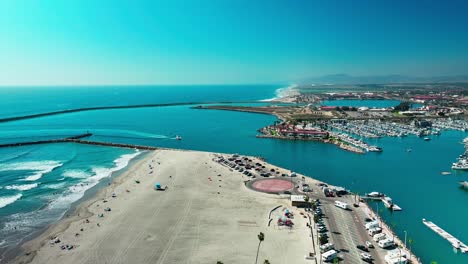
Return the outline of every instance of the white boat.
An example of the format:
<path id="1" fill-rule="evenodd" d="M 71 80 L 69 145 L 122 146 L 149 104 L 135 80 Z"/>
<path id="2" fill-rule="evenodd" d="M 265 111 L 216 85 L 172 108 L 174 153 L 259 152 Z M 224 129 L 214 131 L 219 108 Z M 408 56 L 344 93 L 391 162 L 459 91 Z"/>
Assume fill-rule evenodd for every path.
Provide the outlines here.
<path id="1" fill-rule="evenodd" d="M 468 189 L 468 181 L 461 181 L 459 182 L 462 188 Z"/>
<path id="2" fill-rule="evenodd" d="M 175 139 L 178 140 L 182 140 L 182 137 L 178 135 L 176 135 Z"/>
<path id="3" fill-rule="evenodd" d="M 454 170 L 468 170 L 468 164 L 467 160 L 463 159 L 457 162 L 453 163 L 451 168 Z"/>
<path id="4" fill-rule="evenodd" d="M 382 148 L 375 146 L 370 146 L 368 149 L 369 152 L 382 152 Z"/>
<path id="5" fill-rule="evenodd" d="M 431 139 L 427 137 L 425 137 L 424 140 L 426 141 L 430 141 Z"/>
<path id="6" fill-rule="evenodd" d="M 384 194 L 382 193 L 376 192 L 372 192 L 368 194 L 367 195 L 367 196 L 372 197 L 384 197 Z"/>

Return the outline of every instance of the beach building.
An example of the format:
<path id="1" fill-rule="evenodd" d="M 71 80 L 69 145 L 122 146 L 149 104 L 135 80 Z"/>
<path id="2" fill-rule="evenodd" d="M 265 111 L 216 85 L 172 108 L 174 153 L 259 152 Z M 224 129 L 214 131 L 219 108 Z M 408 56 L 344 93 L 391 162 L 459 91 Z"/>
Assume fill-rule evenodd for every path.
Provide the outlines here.
<path id="1" fill-rule="evenodd" d="M 328 132 L 311 129 L 297 129 L 293 130 L 289 129 L 282 129 L 281 128 L 280 133 L 286 136 L 293 137 L 309 138 L 314 139 L 321 139 L 328 138 L 329 134 Z"/>
<path id="2" fill-rule="evenodd" d="M 332 111 L 336 110 L 336 107 L 334 106 L 322 106 L 321 105 L 320 110 L 325 111 Z"/>
<path id="3" fill-rule="evenodd" d="M 361 107 L 358 107 L 357 111 L 362 112 L 368 111 L 369 109 L 369 107 L 363 107 L 365 106 Z"/>
<path id="4" fill-rule="evenodd" d="M 308 207 L 309 205 L 308 199 L 306 197 L 308 196 L 302 195 L 291 195 L 290 200 L 291 200 L 291 204 L 292 206 L 301 207 Z"/>

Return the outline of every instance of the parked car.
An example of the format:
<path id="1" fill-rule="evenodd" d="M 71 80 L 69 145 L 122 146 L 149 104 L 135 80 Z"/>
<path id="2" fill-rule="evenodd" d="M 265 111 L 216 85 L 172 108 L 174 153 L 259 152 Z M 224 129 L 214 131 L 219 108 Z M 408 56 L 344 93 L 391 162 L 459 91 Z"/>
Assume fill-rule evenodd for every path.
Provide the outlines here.
<path id="1" fill-rule="evenodd" d="M 373 242 L 367 241 L 365 243 L 368 248 L 374 248 L 374 245 L 371 243 Z"/>
<path id="2" fill-rule="evenodd" d="M 327 231 L 326 227 L 321 226 L 317 228 L 317 231 L 321 233 L 326 232 Z"/>
<path id="3" fill-rule="evenodd" d="M 362 245 L 357 245 L 357 248 L 363 251 L 368 252 L 369 251 L 366 246 Z"/>
<path id="4" fill-rule="evenodd" d="M 372 263 L 373 259 L 371 255 L 367 253 L 361 253 L 360 255 L 362 260 L 366 261 L 364 262 Z"/>

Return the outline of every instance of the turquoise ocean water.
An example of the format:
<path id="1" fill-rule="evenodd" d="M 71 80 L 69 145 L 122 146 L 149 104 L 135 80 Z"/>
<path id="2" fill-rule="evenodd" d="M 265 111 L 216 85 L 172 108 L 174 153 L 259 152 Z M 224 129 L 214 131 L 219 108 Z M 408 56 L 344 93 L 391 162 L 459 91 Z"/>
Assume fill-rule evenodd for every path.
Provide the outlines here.
<path id="1" fill-rule="evenodd" d="M 275 117 L 267 115 L 224 111 L 191 109 L 187 106 L 93 111 L 59 115 L 0 124 L 0 143 L 74 135 L 88 130 L 94 134 L 91 139 L 95 140 L 141 144 L 175 148 L 246 154 L 264 156 L 270 162 L 361 193 L 379 191 L 388 194 L 404 211 L 391 214 L 385 209 L 381 212 L 389 224 L 393 226 L 402 239 L 405 231 L 414 242 L 412 246 L 415 252 L 425 263 L 434 260 L 440 263 L 467 263 L 468 257 L 454 253 L 449 244 L 422 224 L 421 218 L 430 219 L 463 241 L 468 241 L 468 228 L 466 228 L 468 192 L 458 188 L 458 181 L 468 179 L 466 173 L 455 173 L 451 175 L 440 175 L 441 171 L 450 171 L 450 165 L 463 150 L 462 139 L 467 135 L 463 132 L 449 131 L 434 137 L 428 142 L 416 137 L 375 139 L 374 143 L 384 148 L 384 152 L 360 155 L 343 151 L 334 146 L 313 142 L 295 142 L 255 138 L 256 130 L 275 121 Z M 69 144 L 52 144 L 48 145 L 0 149 L 0 246 L 3 250 L 23 236 L 61 217 L 72 202 L 80 198 L 84 192 L 99 181 L 108 179 L 111 173 L 124 167 L 131 159 L 140 154 L 130 150 Z M 41 88 L 0 90 L 0 117 L 87 106 L 91 106 L 202 101 L 246 101 L 273 98 L 279 86 L 191 86 L 187 87 L 130 87 L 66 88 L 67 93 L 58 88 Z M 182 135 L 183 141 L 174 140 L 175 135 Z M 412 148 L 413 152 L 406 152 L 406 148 Z"/>

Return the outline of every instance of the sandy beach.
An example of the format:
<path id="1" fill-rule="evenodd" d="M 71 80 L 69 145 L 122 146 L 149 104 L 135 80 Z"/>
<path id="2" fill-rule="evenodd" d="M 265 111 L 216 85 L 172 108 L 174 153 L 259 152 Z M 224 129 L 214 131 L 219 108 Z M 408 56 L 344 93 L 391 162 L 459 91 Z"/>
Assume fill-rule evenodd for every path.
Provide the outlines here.
<path id="1" fill-rule="evenodd" d="M 259 241 L 257 235 L 262 231 L 265 235 L 265 240 L 261 244 L 257 263 L 262 263 L 266 258 L 272 263 L 312 263 L 304 258 L 312 249 L 312 243 L 307 226 L 308 219 L 301 216 L 298 210 L 289 206 L 289 199 L 273 194 L 267 194 L 254 191 L 244 186 L 249 177 L 213 161 L 215 153 L 167 150 L 157 150 L 148 154 L 146 158 L 135 164 L 92 198 L 82 203 L 74 214 L 62 220 L 35 239 L 23 245 L 24 252 L 13 263 L 212 263 L 219 261 L 226 263 L 255 263 Z M 294 225 L 291 229 L 277 226 L 274 220 L 269 227 L 270 211 L 279 206 L 276 213 L 289 209 L 295 214 Z M 153 186 L 158 182 L 167 187 L 166 191 L 156 191 Z"/>

